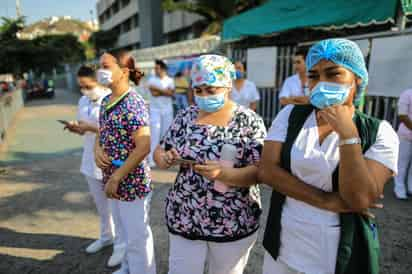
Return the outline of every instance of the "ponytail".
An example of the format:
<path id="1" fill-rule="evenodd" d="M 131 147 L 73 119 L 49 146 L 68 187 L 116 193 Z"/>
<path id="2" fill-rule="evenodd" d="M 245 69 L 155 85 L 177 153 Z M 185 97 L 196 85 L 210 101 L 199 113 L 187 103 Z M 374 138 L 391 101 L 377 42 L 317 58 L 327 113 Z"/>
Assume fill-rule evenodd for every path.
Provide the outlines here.
<path id="1" fill-rule="evenodd" d="M 129 69 L 129 80 L 133 82 L 135 85 L 139 85 L 139 83 L 144 74 L 143 72 L 139 70 L 136 64 L 135 60 L 129 53 L 125 51 L 120 51 L 122 52 L 118 53 L 116 57 L 120 66 L 124 67 Z"/>

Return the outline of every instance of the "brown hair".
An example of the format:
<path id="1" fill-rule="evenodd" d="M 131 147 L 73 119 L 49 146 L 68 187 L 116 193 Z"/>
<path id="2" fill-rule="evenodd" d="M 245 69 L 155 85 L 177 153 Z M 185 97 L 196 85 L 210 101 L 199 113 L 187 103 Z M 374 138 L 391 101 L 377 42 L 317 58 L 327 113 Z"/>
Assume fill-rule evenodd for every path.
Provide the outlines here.
<path id="1" fill-rule="evenodd" d="M 138 69 L 135 59 L 126 51 L 121 51 L 115 56 L 117 60 L 120 67 L 129 69 L 129 80 L 130 80 L 138 86 L 141 79 L 144 75 L 144 73 Z"/>

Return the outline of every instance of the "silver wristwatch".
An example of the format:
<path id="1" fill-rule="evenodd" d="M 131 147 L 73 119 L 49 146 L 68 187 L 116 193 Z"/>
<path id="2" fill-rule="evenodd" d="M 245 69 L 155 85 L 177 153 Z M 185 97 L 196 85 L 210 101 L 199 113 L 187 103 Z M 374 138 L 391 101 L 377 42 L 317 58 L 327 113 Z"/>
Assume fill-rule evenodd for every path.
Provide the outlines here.
<path id="1" fill-rule="evenodd" d="M 361 143 L 361 139 L 357 137 L 353 138 L 345 139 L 339 141 L 339 146 L 348 145 L 362 144 Z"/>

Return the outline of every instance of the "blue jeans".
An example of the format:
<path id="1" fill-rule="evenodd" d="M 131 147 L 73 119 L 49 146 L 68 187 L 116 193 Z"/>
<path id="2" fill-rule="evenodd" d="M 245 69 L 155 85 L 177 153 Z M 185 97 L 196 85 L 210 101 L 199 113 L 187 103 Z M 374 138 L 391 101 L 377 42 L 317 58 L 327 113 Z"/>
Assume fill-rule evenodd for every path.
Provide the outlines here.
<path id="1" fill-rule="evenodd" d="M 179 111 L 183 109 L 185 109 L 189 106 L 187 94 L 185 93 L 180 93 L 182 94 L 176 93 L 175 96 L 176 101 L 177 111 Z"/>

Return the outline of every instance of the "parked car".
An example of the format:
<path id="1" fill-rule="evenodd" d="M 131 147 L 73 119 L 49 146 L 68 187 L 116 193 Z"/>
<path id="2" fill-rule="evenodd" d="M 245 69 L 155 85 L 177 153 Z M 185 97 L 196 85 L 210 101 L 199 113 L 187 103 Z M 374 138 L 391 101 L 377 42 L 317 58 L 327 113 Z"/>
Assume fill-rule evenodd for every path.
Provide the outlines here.
<path id="1" fill-rule="evenodd" d="M 37 98 L 41 97 L 52 98 L 55 96 L 55 91 L 54 82 L 55 81 L 46 79 L 41 82 L 39 82 L 39 81 L 27 84 L 25 89 L 24 91 L 26 101 L 28 99 Z"/>
<path id="2" fill-rule="evenodd" d="M 3 93 L 6 92 L 14 90 L 14 84 L 11 82 L 4 81 L 0 81 L 0 89 Z"/>

